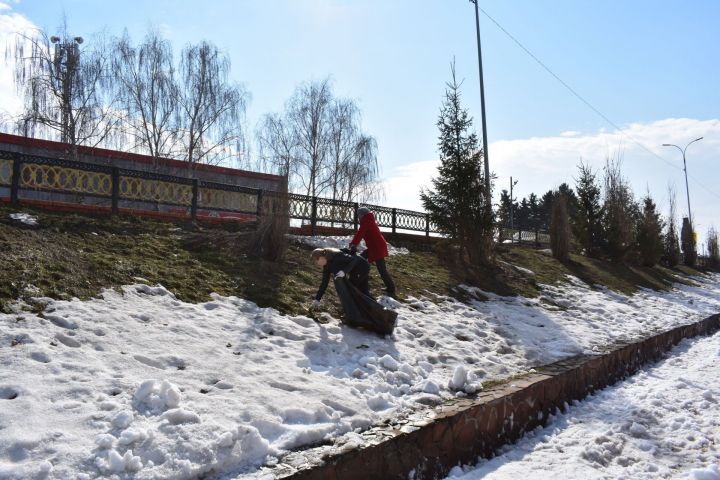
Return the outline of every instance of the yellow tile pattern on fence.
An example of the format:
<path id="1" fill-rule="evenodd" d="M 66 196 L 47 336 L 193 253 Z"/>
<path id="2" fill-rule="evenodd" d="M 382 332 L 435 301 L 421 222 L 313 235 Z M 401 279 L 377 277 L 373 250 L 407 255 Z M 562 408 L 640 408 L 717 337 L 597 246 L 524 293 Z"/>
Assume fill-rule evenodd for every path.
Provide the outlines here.
<path id="1" fill-rule="evenodd" d="M 0 159 L 0 185 L 12 185 L 13 162 L 12 160 Z"/>
<path id="2" fill-rule="evenodd" d="M 174 204 L 186 206 L 190 206 L 192 201 L 192 186 L 188 185 L 146 179 L 133 177 L 127 177 L 121 176 L 119 182 L 119 194 L 120 198 L 144 201 Z"/>
<path id="3" fill-rule="evenodd" d="M 200 192 L 198 202 L 198 207 L 203 208 L 220 209 L 234 211 L 255 212 L 257 207 L 257 196 L 253 193 L 238 192 L 207 188 L 199 188 Z"/>
<path id="4" fill-rule="evenodd" d="M 20 170 L 20 187 L 25 188 L 58 190 L 76 193 L 96 195 L 111 196 L 112 192 L 112 184 L 111 175 L 106 173 L 87 171 L 58 166 L 28 163 L 22 163 Z"/>

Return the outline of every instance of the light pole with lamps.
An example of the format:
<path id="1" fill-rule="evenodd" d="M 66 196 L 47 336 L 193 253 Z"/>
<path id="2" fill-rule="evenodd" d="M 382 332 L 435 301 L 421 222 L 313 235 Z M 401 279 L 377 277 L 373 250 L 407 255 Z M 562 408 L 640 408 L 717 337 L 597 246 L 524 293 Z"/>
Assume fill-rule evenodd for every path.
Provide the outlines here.
<path id="1" fill-rule="evenodd" d="M 705 137 L 700 137 L 690 142 L 683 148 L 677 145 L 671 144 L 664 144 L 661 146 L 668 147 L 674 147 L 681 151 L 683 158 L 684 171 L 685 175 L 686 187 L 687 198 L 688 208 L 688 218 L 691 228 L 693 224 L 692 220 L 690 204 L 689 191 L 688 181 L 687 177 L 686 156 L 685 154 L 688 147 L 693 143 L 703 139 Z"/>
<path id="2" fill-rule="evenodd" d="M 483 143 L 484 171 L 485 177 L 486 203 L 489 211 L 492 203 L 491 194 L 489 164 L 488 155 L 487 134 L 485 108 L 484 86 L 481 47 L 478 0 L 468 0 L 475 5 L 476 28 L 478 53 L 479 71 L 481 110 L 482 131 Z"/>
<path id="3" fill-rule="evenodd" d="M 74 143 L 74 127 L 71 131 L 70 123 L 74 123 L 71 117 L 71 110 L 73 90 L 73 83 L 79 63 L 80 57 L 79 45 L 83 43 L 83 38 L 78 36 L 71 40 L 67 39 L 64 40 L 57 36 L 51 36 L 50 41 L 55 45 L 54 60 L 55 74 L 57 83 L 57 87 L 61 93 L 62 108 L 61 113 L 61 142 L 66 143 Z"/>

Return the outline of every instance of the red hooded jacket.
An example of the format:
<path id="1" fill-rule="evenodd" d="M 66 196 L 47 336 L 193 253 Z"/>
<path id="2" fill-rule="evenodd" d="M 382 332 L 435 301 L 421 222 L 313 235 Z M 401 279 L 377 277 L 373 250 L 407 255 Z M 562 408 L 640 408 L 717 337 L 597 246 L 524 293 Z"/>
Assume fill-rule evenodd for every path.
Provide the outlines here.
<path id="1" fill-rule="evenodd" d="M 358 245 L 363 238 L 367 247 L 368 258 L 368 262 L 372 263 L 389 255 L 388 252 L 387 243 L 378 227 L 373 214 L 370 212 L 362 216 L 359 229 L 351 241 L 351 245 Z"/>

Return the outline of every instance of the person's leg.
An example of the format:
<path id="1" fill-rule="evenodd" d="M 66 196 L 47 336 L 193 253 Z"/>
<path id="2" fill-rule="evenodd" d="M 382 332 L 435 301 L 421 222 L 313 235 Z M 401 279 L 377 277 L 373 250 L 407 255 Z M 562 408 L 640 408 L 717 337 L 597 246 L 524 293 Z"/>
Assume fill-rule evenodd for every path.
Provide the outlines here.
<path id="1" fill-rule="evenodd" d="M 379 273 L 386 287 L 387 293 L 391 294 L 395 293 L 395 285 L 393 280 L 387 269 L 386 263 L 384 259 L 380 259 L 375 262 Z"/>
<path id="2" fill-rule="evenodd" d="M 359 264 L 352 270 L 350 275 L 352 283 L 365 295 L 370 296 L 369 287 L 369 263 L 363 262 Z"/>

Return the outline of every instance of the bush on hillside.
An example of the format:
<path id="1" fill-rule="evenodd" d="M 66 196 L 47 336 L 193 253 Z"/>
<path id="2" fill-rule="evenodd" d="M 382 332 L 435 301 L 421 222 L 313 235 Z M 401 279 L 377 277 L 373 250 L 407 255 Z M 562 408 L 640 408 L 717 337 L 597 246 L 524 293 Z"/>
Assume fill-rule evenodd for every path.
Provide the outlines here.
<path id="1" fill-rule="evenodd" d="M 567 208 L 567 200 L 565 196 L 561 194 L 554 199 L 552 210 L 552 216 L 550 228 L 551 249 L 554 257 L 562 262 L 566 262 L 569 260 L 570 238 L 570 230 L 568 213 Z"/>
<path id="2" fill-rule="evenodd" d="M 697 259 L 697 255 L 695 233 L 687 217 L 683 219 L 683 223 L 681 231 L 681 241 L 683 257 L 683 263 L 688 266 L 693 267 L 696 265 Z"/>
<path id="3" fill-rule="evenodd" d="M 260 209 L 261 213 L 256 229 L 251 236 L 249 243 L 249 254 L 271 261 L 277 261 L 283 258 L 287 247 L 287 235 L 289 227 L 289 217 L 288 196 L 286 191 L 279 192 L 266 192 L 262 197 Z"/>

